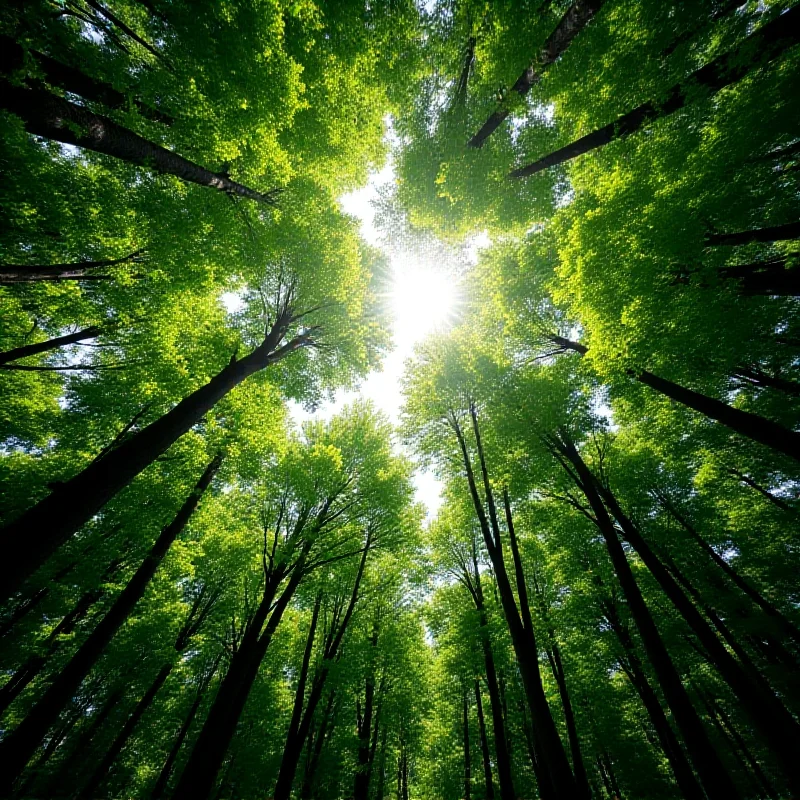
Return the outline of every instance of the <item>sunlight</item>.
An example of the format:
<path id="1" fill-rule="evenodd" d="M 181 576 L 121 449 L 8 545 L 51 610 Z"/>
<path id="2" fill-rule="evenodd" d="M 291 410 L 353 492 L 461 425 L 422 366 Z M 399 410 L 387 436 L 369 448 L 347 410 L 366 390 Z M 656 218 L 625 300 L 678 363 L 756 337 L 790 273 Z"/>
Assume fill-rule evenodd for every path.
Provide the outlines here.
<path id="1" fill-rule="evenodd" d="M 431 263 L 424 263 L 396 258 L 393 265 L 393 281 L 389 299 L 395 345 L 399 350 L 406 351 L 430 333 L 447 329 L 453 322 L 457 314 L 459 302 L 459 290 L 457 277 Z"/>

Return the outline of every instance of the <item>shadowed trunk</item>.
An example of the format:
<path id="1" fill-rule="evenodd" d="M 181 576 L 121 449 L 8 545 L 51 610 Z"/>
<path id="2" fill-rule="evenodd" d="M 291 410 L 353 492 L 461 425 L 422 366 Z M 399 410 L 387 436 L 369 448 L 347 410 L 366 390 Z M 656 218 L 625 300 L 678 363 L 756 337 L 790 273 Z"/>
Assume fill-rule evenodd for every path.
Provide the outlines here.
<path id="1" fill-rule="evenodd" d="M 244 380 L 296 350 L 312 343 L 311 334 L 306 332 L 281 345 L 287 329 L 294 318 L 288 306 L 278 317 L 261 345 L 239 361 L 233 360 L 205 385 L 195 391 L 160 418 L 132 436 L 98 461 L 93 462 L 77 475 L 59 486 L 53 492 L 0 531 L 0 544 L 8 553 L 14 552 L 16 557 L 5 559 L 0 567 L 0 601 L 9 596 L 66 541 L 113 497 L 200 420 L 221 399 Z"/>
<path id="2" fill-rule="evenodd" d="M 484 715 L 479 681 L 475 678 L 474 687 L 481 749 L 484 774 L 485 792 L 486 800 L 493 800 L 494 796 L 494 789 L 492 775 L 491 758 Z"/>
<path id="3" fill-rule="evenodd" d="M 777 258 L 767 261 L 762 261 L 746 264 L 721 266 L 717 270 L 719 277 L 724 280 L 731 279 L 739 280 L 739 293 L 748 296 L 800 296 L 800 271 L 794 263 L 790 263 L 786 258 Z"/>
<path id="4" fill-rule="evenodd" d="M 471 800 L 471 757 L 469 727 L 469 702 L 468 693 L 465 686 L 463 694 L 463 740 L 464 762 L 464 796 L 465 800 Z"/>
<path id="5" fill-rule="evenodd" d="M 149 583 L 172 544 L 186 525 L 221 464 L 222 455 L 218 454 L 209 464 L 200 479 L 172 522 L 161 533 L 142 564 L 112 606 L 73 657 L 61 670 L 43 696 L 29 712 L 17 728 L 5 737 L 0 744 L 0 796 L 11 793 L 14 784 L 51 726 L 102 654 L 109 643 L 143 595 Z"/>
<path id="6" fill-rule="evenodd" d="M 314 733 L 313 729 L 310 729 L 308 743 L 308 759 L 301 788 L 300 795 L 303 800 L 310 800 L 314 793 L 315 777 L 325 742 L 333 728 L 336 711 L 336 702 L 337 696 L 334 688 L 329 694 L 328 700 L 324 709 L 318 730 Z M 385 744 L 386 729 L 384 727 L 383 734 Z"/>
<path id="7" fill-rule="evenodd" d="M 276 191 L 261 193 L 232 180 L 224 173 L 214 173 L 168 149 L 146 139 L 105 117 L 42 89 L 18 87 L 1 80 L 0 85 L 0 106 L 20 117 L 29 133 L 97 152 L 162 173 L 173 175 L 182 180 L 222 191 L 229 195 L 250 199 L 274 206 Z"/>
<path id="8" fill-rule="evenodd" d="M 710 246 L 737 246 L 755 242 L 768 243 L 778 241 L 791 240 L 800 238 L 800 221 L 783 225 L 723 234 L 711 234 L 705 237 L 705 245 Z"/>
<path id="9" fill-rule="evenodd" d="M 686 406 L 724 425 L 737 433 L 787 455 L 796 460 L 800 460 L 800 434 L 761 416 L 734 407 L 646 371 L 629 370 L 628 375 L 674 401 Z M 584 355 L 589 351 L 586 346 L 559 336 L 549 335 L 548 339 L 559 347 L 561 351 L 573 351 Z"/>
<path id="10" fill-rule="evenodd" d="M 91 326 L 83 330 L 37 343 L 22 346 L 0 353 L 0 365 L 5 363 L 52 350 L 88 339 L 97 337 L 101 332 L 101 328 L 97 326 Z"/>
<path id="11" fill-rule="evenodd" d="M 767 684 L 732 655 L 681 588 L 657 555 L 623 511 L 613 493 L 595 481 L 599 492 L 622 529 L 624 537 L 642 560 L 667 596 L 695 634 L 721 676 L 738 698 L 743 708 L 771 747 L 793 792 L 800 795 L 800 763 L 797 758 L 800 747 L 800 726 Z M 743 658 L 743 650 L 737 654 Z"/>
<path id="12" fill-rule="evenodd" d="M 642 595 L 615 529 L 596 487 L 594 478 L 572 442 L 562 433 L 562 440 L 553 440 L 554 451 L 577 485 L 585 495 L 594 514 L 595 522 L 605 541 L 614 569 L 647 653 L 684 740 L 691 760 L 710 800 L 731 800 L 740 796 L 729 775 L 713 747 L 684 687 Z"/>
<path id="13" fill-rule="evenodd" d="M 522 98 L 541 80 L 543 72 L 564 53 L 572 41 L 590 22 L 604 4 L 605 0 L 575 0 L 567 10 L 535 58 L 518 78 L 510 90 Z M 510 109 L 500 107 L 490 115 L 479 131 L 469 140 L 468 147 L 480 148 L 488 138 L 509 115 Z"/>
<path id="14" fill-rule="evenodd" d="M 760 388 L 770 388 L 784 393 L 794 397 L 800 397 L 800 382 L 786 379 L 770 374 L 759 368 L 754 366 L 744 366 L 738 368 L 733 374 L 734 377 L 750 385 Z"/>
<path id="15" fill-rule="evenodd" d="M 119 258 L 49 265 L 22 265 L 0 264 L 0 284 L 10 284 L 44 281 L 107 279 L 109 275 L 86 275 L 88 271 L 130 263 L 137 264 L 145 261 L 145 257 L 140 250 Z"/>
<path id="16" fill-rule="evenodd" d="M 684 107 L 690 99 L 695 102 L 712 96 L 722 89 L 740 80 L 755 69 L 769 63 L 800 40 L 800 8 L 794 7 L 760 28 L 749 36 L 736 48 L 718 57 L 663 93 L 664 100 L 646 102 L 607 125 L 598 129 L 530 164 L 508 173 L 511 178 L 526 177 L 575 158 L 618 139 L 627 137 L 658 119 L 669 115 Z"/>

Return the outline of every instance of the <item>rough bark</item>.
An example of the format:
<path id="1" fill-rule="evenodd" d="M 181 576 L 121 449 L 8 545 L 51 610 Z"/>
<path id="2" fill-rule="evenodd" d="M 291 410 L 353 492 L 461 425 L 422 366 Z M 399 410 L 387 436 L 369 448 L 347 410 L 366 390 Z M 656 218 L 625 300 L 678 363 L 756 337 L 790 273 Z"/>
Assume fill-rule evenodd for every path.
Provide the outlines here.
<path id="1" fill-rule="evenodd" d="M 604 4 L 605 0 L 575 0 L 567 10 L 534 59 L 513 84 L 511 91 L 521 97 L 525 96 L 535 84 L 541 80 L 543 72 L 564 53 L 572 41 L 590 22 Z M 480 148 L 488 138 L 510 114 L 510 110 L 502 106 L 493 112 L 480 129 L 468 142 L 469 147 Z"/>
<path id="2" fill-rule="evenodd" d="M 102 654 L 105 648 L 122 625 L 144 593 L 149 583 L 173 542 L 187 524 L 201 497 L 210 484 L 220 465 L 223 456 L 217 455 L 209 464 L 200 479 L 172 522 L 164 528 L 141 565 L 112 606 L 76 653 L 55 678 L 49 688 L 16 729 L 6 736 L 0 744 L 0 797 L 10 793 L 14 784 L 47 732 Z"/>
<path id="3" fill-rule="evenodd" d="M 218 190 L 232 196 L 241 197 L 272 205 L 276 203 L 276 191 L 262 193 L 232 180 L 224 173 L 214 173 L 166 148 L 144 138 L 108 118 L 42 89 L 15 86 L 0 80 L 0 106 L 20 117 L 29 133 L 108 155 L 161 173 L 174 175 L 182 180 Z"/>
<path id="4" fill-rule="evenodd" d="M 594 478 L 572 442 L 564 434 L 555 445 L 557 451 L 571 467 L 576 484 L 584 493 L 593 512 L 596 523 L 603 537 L 616 574 L 646 651 L 688 750 L 690 758 L 710 800 L 730 800 L 740 796 L 728 773 L 711 743 L 685 689 L 638 585 L 610 517 L 596 488 Z"/>
<path id="5" fill-rule="evenodd" d="M 664 92 L 663 99 L 649 101 L 619 117 L 613 122 L 596 130 L 532 163 L 511 172 L 508 177 L 516 178 L 526 177 L 575 158 L 618 139 L 629 136 L 658 119 L 669 115 L 684 107 L 689 100 L 695 101 L 712 96 L 722 89 L 740 80 L 756 68 L 763 66 L 778 57 L 782 52 L 796 44 L 800 38 L 800 8 L 794 7 L 751 34 L 736 48 L 720 56 Z"/>
<path id="6" fill-rule="evenodd" d="M 50 494 L 0 531 L 0 544 L 7 553 L 15 552 L 15 559 L 5 559 L 0 567 L 0 600 L 7 598 L 66 541 L 113 497 L 203 417 L 225 395 L 251 375 L 280 360 L 291 352 L 312 343 L 312 334 L 304 332 L 282 346 L 281 342 L 294 317 L 288 307 L 279 316 L 262 343 L 250 354 L 238 361 L 233 360 L 205 385 L 191 394 L 160 418 L 132 436 L 98 461 L 92 463 L 76 476 L 60 485 Z"/>

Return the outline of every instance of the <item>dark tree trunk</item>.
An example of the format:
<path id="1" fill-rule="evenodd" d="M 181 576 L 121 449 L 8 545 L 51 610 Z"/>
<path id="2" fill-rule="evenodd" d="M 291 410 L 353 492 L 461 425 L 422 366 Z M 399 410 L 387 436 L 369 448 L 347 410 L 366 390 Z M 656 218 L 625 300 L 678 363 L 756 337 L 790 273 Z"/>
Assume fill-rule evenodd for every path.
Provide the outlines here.
<path id="1" fill-rule="evenodd" d="M 347 608 L 335 631 L 331 631 L 323 653 L 322 665 L 313 682 L 305 708 L 296 727 L 290 726 L 273 796 L 273 800 L 289 800 L 303 745 L 308 736 L 316 709 L 322 696 L 331 665 L 338 659 L 343 637 L 348 627 L 359 598 L 359 591 L 372 541 L 369 533 L 361 555 L 360 562 Z"/>
<path id="2" fill-rule="evenodd" d="M 138 703 L 100 762 L 82 791 L 78 795 L 78 800 L 86 800 L 98 796 L 97 793 L 115 762 L 135 730 L 139 722 L 154 700 L 157 693 L 166 681 L 174 665 L 170 663 L 162 666 L 153 682 Z"/>
<path id="3" fill-rule="evenodd" d="M 544 44 L 535 58 L 514 83 L 511 90 L 521 97 L 525 96 L 535 84 L 540 82 L 543 72 L 563 54 L 577 34 L 587 26 L 603 5 L 606 0 L 574 0 Z M 488 138 L 510 114 L 509 109 L 501 107 L 490 115 L 479 131 L 469 140 L 468 147 L 480 148 Z"/>
<path id="4" fill-rule="evenodd" d="M 315 777 L 325 742 L 333 726 L 336 707 L 336 693 L 333 689 L 329 695 L 318 729 L 314 737 L 309 736 L 309 757 L 300 794 L 302 800 L 309 800 L 313 796 Z M 383 734 L 385 741 L 385 728 Z"/>
<path id="5" fill-rule="evenodd" d="M 293 318 L 288 308 L 276 321 L 260 346 L 239 361 L 233 360 L 204 386 L 192 393 L 159 419 L 136 433 L 100 460 L 92 463 L 76 476 L 60 485 L 53 492 L 0 531 L 0 544 L 7 553 L 15 552 L 15 559 L 6 558 L 0 567 L 0 600 L 7 598 L 66 541 L 113 497 L 203 417 L 217 402 L 248 377 L 310 342 L 309 334 L 302 334 L 284 345 L 280 344 Z"/>
<path id="6" fill-rule="evenodd" d="M 282 571 L 268 578 L 263 597 L 222 682 L 205 723 L 195 744 L 173 795 L 173 800 L 205 800 L 210 797 L 248 696 L 278 625 L 303 576 L 305 557 L 309 550 L 307 544 L 277 601 L 273 602 L 286 572 Z"/>
<path id="7" fill-rule="evenodd" d="M 20 602 L 16 605 L 7 619 L 0 627 L 0 639 L 8 635 L 21 620 L 37 607 L 49 594 L 50 590 L 50 586 L 46 586 L 38 589 L 31 595 Z"/>
<path id="8" fill-rule="evenodd" d="M 479 681 L 475 678 L 474 685 L 479 733 L 481 748 L 483 768 L 484 772 L 485 796 L 487 800 L 493 800 L 494 796 L 494 789 L 492 776 L 491 757 L 484 715 Z"/>
<path id="9" fill-rule="evenodd" d="M 208 683 L 203 681 L 199 687 L 188 713 L 177 734 L 157 780 L 150 794 L 151 800 L 160 800 L 166 796 L 167 786 L 175 764 L 183 744 L 189 732 L 200 707 Z"/>
<path id="10" fill-rule="evenodd" d="M 110 84 L 93 78 L 80 70 L 62 63 L 54 58 L 33 50 L 28 50 L 30 54 L 41 69 L 47 82 L 68 92 L 78 95 L 86 100 L 96 102 L 113 109 L 126 109 L 130 101 L 143 116 L 151 120 L 169 125 L 173 120 L 167 115 L 147 105 L 138 98 L 131 98 L 116 89 Z M 23 47 L 10 37 L 2 36 L 0 40 L 0 71 L 7 75 L 23 66 L 25 53 Z"/>
<path id="11" fill-rule="evenodd" d="M 679 742 L 669 723 L 658 698 L 646 674 L 627 626 L 620 619 L 616 606 L 612 601 L 604 603 L 604 610 L 607 618 L 625 653 L 623 668 L 642 702 L 654 727 L 662 749 L 669 762 L 679 788 L 685 800 L 704 800 L 705 795 L 695 776 Z"/>
<path id="12" fill-rule="evenodd" d="M 794 513 L 794 509 L 780 498 L 773 494 L 754 480 L 753 478 L 733 468 L 728 467 L 727 471 L 741 482 L 755 490 L 771 503 L 783 511 Z"/>
<path id="13" fill-rule="evenodd" d="M 375 698 L 375 682 L 374 667 L 370 669 L 365 681 L 365 688 L 363 713 L 358 714 L 357 723 L 357 733 L 359 742 L 357 755 L 358 761 L 354 782 L 353 800 L 368 800 L 372 758 L 374 754 L 372 747 L 372 734 Z M 373 649 L 377 648 L 378 640 L 378 624 L 375 620 L 370 642 Z"/>
<path id="14" fill-rule="evenodd" d="M 4 264 L 0 265 L 0 284 L 9 284 L 55 280 L 77 280 L 95 278 L 106 278 L 111 276 L 87 276 L 88 271 L 131 263 L 135 264 L 143 262 L 145 258 L 139 250 L 120 258 L 49 265 L 16 265 Z M 100 332 L 99 327 L 94 335 Z"/>
<path id="15" fill-rule="evenodd" d="M 0 353 L 0 364 L 3 364 L 40 353 L 46 352 L 87 339 L 94 338 L 102 332 L 98 326 L 92 326 L 81 331 L 33 344 L 23 346 Z"/>
<path id="16" fill-rule="evenodd" d="M 61 643 L 60 636 L 71 634 L 80 620 L 84 618 L 93 605 L 99 600 L 103 593 L 100 589 L 95 588 L 84 593 L 70 612 L 65 616 L 47 638 L 45 653 L 32 655 L 15 672 L 6 684 L 0 690 L 0 716 L 13 701 L 40 673 L 52 656 L 59 650 Z M 121 562 L 116 560 L 106 571 L 100 583 L 107 581 Z"/>
<path id="17" fill-rule="evenodd" d="M 166 174 L 171 174 L 182 180 L 222 191 L 229 195 L 241 197 L 275 205 L 275 192 L 261 193 L 230 179 L 226 174 L 212 172 L 168 149 L 146 139 L 106 117 L 92 112 L 87 107 L 78 105 L 42 89 L 21 87 L 2 81 L 0 85 L 0 106 L 20 117 L 29 133 L 60 142 L 91 150 Z"/>
<path id="18" fill-rule="evenodd" d="M 646 371 L 630 373 L 639 381 L 671 399 L 721 423 L 737 433 L 782 453 L 796 460 L 800 460 L 800 434 L 763 417 L 731 406 L 723 402 L 686 388 Z"/>
<path id="19" fill-rule="evenodd" d="M 795 381 L 782 378 L 772 375 L 757 367 L 749 366 L 744 366 L 739 368 L 733 373 L 733 377 L 757 388 L 768 388 L 780 391 L 793 397 L 800 397 L 800 382 Z"/>
<path id="20" fill-rule="evenodd" d="M 727 0 L 727 2 L 723 2 L 721 6 L 712 12 L 703 22 L 707 26 L 718 21 L 745 4 L 743 0 Z M 700 27 L 694 27 L 675 37 L 672 42 L 661 51 L 661 58 L 668 58 L 681 44 L 694 38 L 700 30 Z"/>
<path id="21" fill-rule="evenodd" d="M 464 796 L 465 800 L 471 800 L 471 756 L 469 726 L 469 698 L 467 690 L 465 686 L 463 694 L 463 740 L 464 762 Z"/>
<path id="22" fill-rule="evenodd" d="M 695 101 L 712 96 L 722 89 L 740 80 L 753 70 L 767 64 L 800 40 L 800 8 L 794 7 L 751 34 L 736 48 L 720 56 L 665 92 L 663 101 L 649 101 L 618 118 L 613 122 L 530 164 L 511 172 L 509 177 L 518 178 L 530 176 L 555 165 L 560 164 L 621 138 L 628 136 L 656 120 L 671 114 L 684 107 L 689 100 Z"/>
<path id="23" fill-rule="evenodd" d="M 12 787 L 49 729 L 143 595 L 149 583 L 173 542 L 187 524 L 201 497 L 210 484 L 222 461 L 222 455 L 217 455 L 209 464 L 200 479 L 172 522 L 161 533 L 142 564 L 112 606 L 73 657 L 62 669 L 43 696 L 26 716 L 19 726 L 0 742 L 0 796 L 11 793 Z"/>
<path id="24" fill-rule="evenodd" d="M 539 789 L 543 799 L 577 797 L 577 790 L 567 757 L 556 728 L 544 691 L 538 660 L 538 653 L 533 628 L 525 626 L 518 610 L 506 568 L 499 536 L 499 525 L 486 469 L 485 460 L 481 457 L 481 465 L 492 522 L 491 529 L 480 498 L 464 436 L 458 423 L 453 419 L 452 424 L 460 446 L 471 497 L 484 539 L 494 569 L 501 601 L 533 720 L 534 734 L 537 751 L 537 761 L 541 766 L 538 777 L 540 781 Z M 478 434 L 476 441 L 481 454 L 477 417 L 473 415 L 473 428 Z M 522 614 L 526 613 L 525 603 L 522 603 Z"/>
<path id="25" fill-rule="evenodd" d="M 679 676 L 642 595 L 613 524 L 596 488 L 594 478 L 571 441 L 564 436 L 556 445 L 557 450 L 574 469 L 573 477 L 585 495 L 594 514 L 596 523 L 604 538 L 613 566 L 650 661 L 655 671 L 699 777 L 710 800 L 732 800 L 740 796 L 721 760 L 711 744 Z"/>
<path id="26" fill-rule="evenodd" d="M 96 714 L 79 731 L 76 743 L 47 784 L 48 794 L 55 797 L 63 793 L 62 785 L 71 783 L 80 769 L 79 760 L 88 746 L 122 698 L 124 693 L 124 685 L 120 684 L 112 690 Z"/>
<path id="27" fill-rule="evenodd" d="M 722 280 L 739 280 L 739 290 L 741 294 L 748 296 L 800 296 L 800 270 L 794 264 L 790 264 L 785 257 L 770 260 L 738 265 L 728 265 L 717 268 L 717 273 Z"/>
<path id="28" fill-rule="evenodd" d="M 621 527 L 626 540 L 640 557 L 667 596 L 695 634 L 722 677 L 739 699 L 743 707 L 770 746 L 780 764 L 792 791 L 800 795 L 800 765 L 796 756 L 800 749 L 800 726 L 768 686 L 732 656 L 689 598 L 683 591 L 662 562 L 620 507 L 613 493 L 598 484 L 598 490 Z"/>
<path id="29" fill-rule="evenodd" d="M 688 521 L 663 494 L 659 493 L 659 499 L 662 504 L 686 530 L 692 538 L 713 561 L 747 597 L 763 610 L 783 631 L 785 635 L 793 640 L 796 644 L 800 646 L 800 630 L 780 611 L 745 579 L 723 558 L 709 545 Z"/>
<path id="30" fill-rule="evenodd" d="M 707 246 L 738 246 L 756 242 L 767 243 L 778 241 L 791 240 L 800 238 L 800 221 L 776 226 L 723 234 L 709 234 L 704 241 Z"/>

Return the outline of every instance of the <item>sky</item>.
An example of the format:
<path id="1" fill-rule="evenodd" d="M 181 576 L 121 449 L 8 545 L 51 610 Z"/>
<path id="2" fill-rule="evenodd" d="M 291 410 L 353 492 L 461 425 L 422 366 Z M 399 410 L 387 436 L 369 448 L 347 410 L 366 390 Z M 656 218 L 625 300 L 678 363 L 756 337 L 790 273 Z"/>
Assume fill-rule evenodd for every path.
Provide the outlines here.
<path id="1" fill-rule="evenodd" d="M 390 186 L 395 180 L 391 157 L 382 171 L 372 173 L 366 187 L 340 197 L 341 209 L 360 220 L 361 234 L 367 242 L 382 249 L 389 259 L 391 279 L 386 300 L 390 315 L 394 348 L 385 357 L 382 370 L 370 373 L 356 391 L 338 391 L 332 401 L 324 403 L 312 414 L 296 403 L 290 403 L 290 412 L 297 423 L 313 418 L 329 418 L 349 402 L 359 398 L 370 399 L 394 424 L 398 424 L 402 403 L 400 384 L 405 362 L 412 355 L 414 346 L 432 332 L 445 329 L 457 319 L 459 300 L 459 265 L 442 257 L 438 249 L 412 251 L 395 247 L 384 235 L 376 224 L 376 203 L 381 189 Z M 428 520 L 433 517 L 441 504 L 441 483 L 430 471 L 417 470 L 414 479 L 417 500 L 426 507 Z M 464 251 L 461 267 L 475 262 L 479 248 L 489 244 L 487 237 L 477 237 Z"/>

